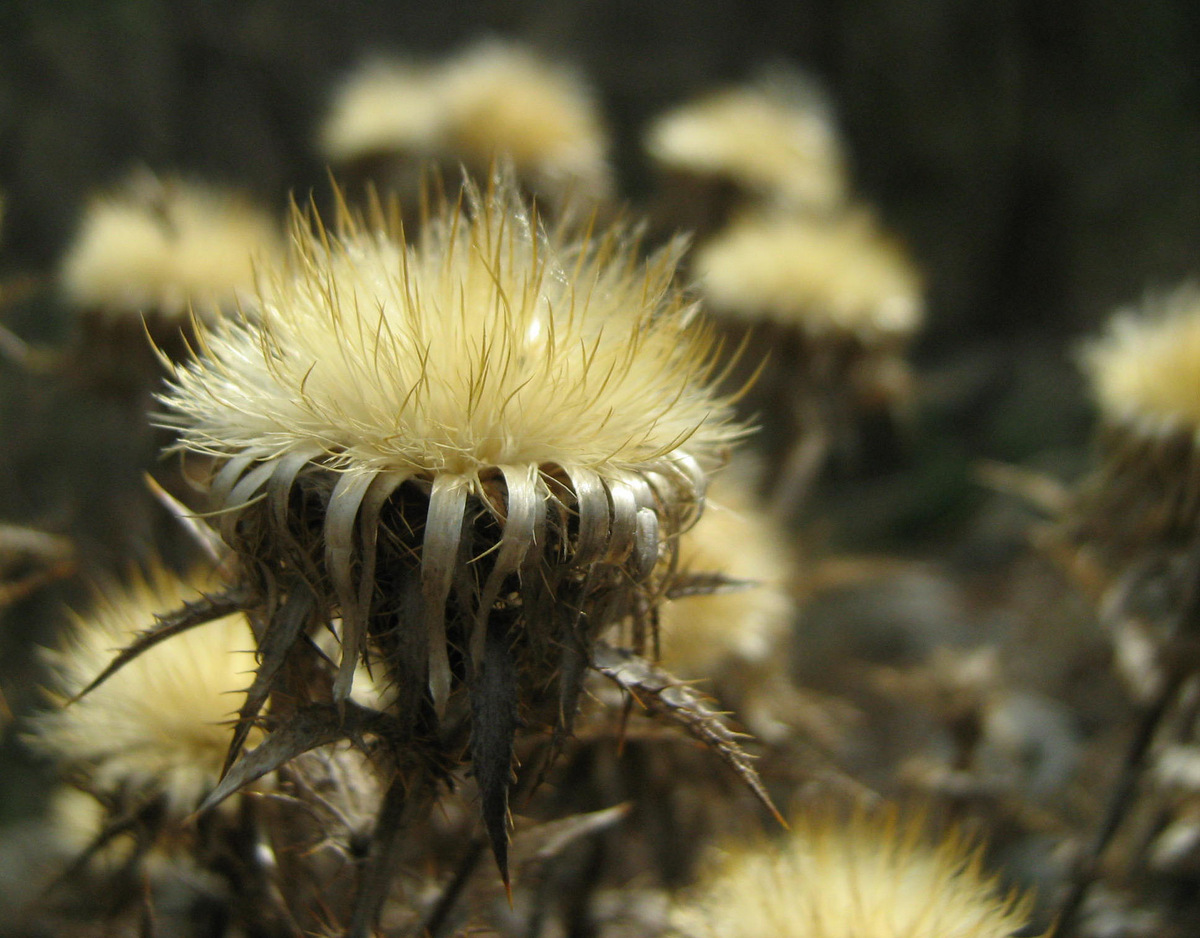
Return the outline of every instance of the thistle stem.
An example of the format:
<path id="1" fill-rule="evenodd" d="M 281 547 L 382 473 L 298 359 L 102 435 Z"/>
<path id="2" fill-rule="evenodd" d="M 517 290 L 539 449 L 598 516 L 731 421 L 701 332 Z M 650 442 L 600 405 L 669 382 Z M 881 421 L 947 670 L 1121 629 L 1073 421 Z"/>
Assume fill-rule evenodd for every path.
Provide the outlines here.
<path id="1" fill-rule="evenodd" d="M 1058 926 L 1056 932 L 1057 938 L 1068 938 L 1073 932 L 1076 918 L 1090 887 L 1098 876 L 1100 861 L 1125 816 L 1144 769 L 1146 757 L 1162 722 L 1177 697 L 1182 681 L 1182 675 L 1173 674 L 1165 682 L 1159 693 L 1143 711 L 1124 757 L 1121 769 L 1101 821 L 1090 846 L 1075 865 L 1071 887 L 1060 905 L 1057 916 Z"/>

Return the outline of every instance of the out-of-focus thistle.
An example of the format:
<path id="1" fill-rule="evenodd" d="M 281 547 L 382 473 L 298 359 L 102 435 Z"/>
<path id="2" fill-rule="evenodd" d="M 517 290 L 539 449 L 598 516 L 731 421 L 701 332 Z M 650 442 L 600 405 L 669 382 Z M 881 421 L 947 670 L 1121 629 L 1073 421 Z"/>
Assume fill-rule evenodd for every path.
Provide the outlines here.
<path id="1" fill-rule="evenodd" d="M 870 213 L 862 209 L 827 218 L 768 213 L 747 214 L 698 250 L 693 269 L 709 308 L 733 334 L 750 330 L 771 354 L 771 363 L 754 393 L 764 412 L 780 416 L 767 424 L 765 436 L 775 461 L 768 473 L 775 481 L 776 507 L 786 516 L 793 511 L 834 445 L 852 450 L 861 443 L 864 427 L 873 422 L 889 431 L 911 398 L 911 378 L 903 354 L 923 319 L 922 282 L 902 246 L 882 231 Z"/>
<path id="2" fill-rule="evenodd" d="M 701 239 L 725 224 L 734 212 L 752 206 L 772 206 L 792 212 L 827 214 L 843 206 L 849 191 L 846 162 L 829 104 L 811 82 L 785 68 L 766 69 L 754 83 L 720 90 L 663 114 L 651 123 L 644 136 L 645 147 L 661 174 L 662 223 L 695 231 Z"/>
<path id="3" fill-rule="evenodd" d="M 1097 468 L 1080 486 L 1065 514 L 1063 531 L 1098 590 L 1105 619 L 1114 629 L 1122 672 L 1142 701 L 1158 698 L 1163 687 L 1200 668 L 1200 598 L 1195 585 L 1200 569 L 1200 312 L 1200 290 L 1185 286 L 1135 312 L 1124 311 L 1115 316 L 1106 334 L 1085 347 L 1083 359 L 1100 415 Z"/>
<path id="4" fill-rule="evenodd" d="M 673 282 L 676 246 L 642 263 L 636 239 L 623 227 L 582 237 L 544 229 L 523 204 L 510 177 L 501 173 L 482 193 L 469 184 L 467 203 L 444 206 L 412 244 L 378 206 L 367 221 L 342 210 L 335 233 L 297 212 L 289 262 L 262 274 L 256 318 L 202 325 L 198 358 L 177 368 L 162 400 L 185 448 L 224 460 L 210 487 L 223 536 L 240 558 L 240 584 L 213 604 L 243 605 L 262 621 L 258 664 L 229 757 L 235 756 L 270 695 L 267 741 L 234 765 L 208 803 L 300 752 L 333 739 L 371 734 L 382 740 L 393 780 L 382 810 L 353 932 L 363 933 L 382 899 L 402 826 L 449 768 L 469 751 L 489 837 L 504 872 L 514 737 L 520 727 L 568 733 L 597 636 L 613 622 L 632 621 L 635 647 L 647 643 L 677 537 L 701 510 L 707 475 L 741 431 L 714 387 L 717 347 Z M 383 714 L 348 700 L 359 661 L 386 674 L 393 698 Z M 309 637 L 332 625 L 340 638 L 340 663 L 327 661 Z"/>
<path id="5" fill-rule="evenodd" d="M 445 65 L 444 76 L 449 114 L 448 147 L 451 155 L 459 155 L 473 171 L 482 174 L 497 159 L 511 160 L 519 180 L 533 192 L 560 205 L 565 198 L 600 199 L 611 194 L 612 182 L 607 158 L 608 138 L 594 95 L 572 70 L 546 61 L 514 44 L 490 41 L 470 47 Z"/>
<path id="6" fill-rule="evenodd" d="M 732 466 L 717 476 L 707 498 L 705 512 L 696 525 L 679 538 L 676 576 L 660 611 L 660 664 L 671 673 L 687 680 L 696 680 L 759 738 L 776 742 L 793 731 L 792 718 L 799 715 L 803 704 L 789 680 L 790 642 L 797 606 L 789 591 L 797 559 L 774 520 L 757 505 L 744 467 Z"/>
<path id="7" fill-rule="evenodd" d="M 94 198 L 85 211 L 76 238 L 63 261 L 59 279 L 67 300 L 76 308 L 112 318 L 160 317 L 180 323 L 190 312 L 206 320 L 253 298 L 253 264 L 256 254 L 267 262 L 283 248 L 278 227 L 272 218 L 235 193 L 170 177 L 160 177 L 144 171 L 134 174 L 121 189 Z"/>
<path id="8" fill-rule="evenodd" d="M 113 650 L 129 643 L 157 616 L 200 594 L 197 589 L 157 568 L 125 590 L 100 591 L 95 607 L 87 616 L 79 615 L 65 649 L 47 653 L 52 670 L 52 692 L 60 706 L 37 715 L 29 739 L 32 746 L 53 758 L 88 791 L 121 804 L 118 814 L 155 803 L 176 823 L 193 811 L 219 780 L 232 731 L 230 721 L 236 711 L 236 693 L 254 666 L 254 638 L 244 615 L 234 613 L 216 620 L 204 634 L 192 632 L 151 648 L 86 696 L 74 699 L 111 662 Z"/>
<path id="9" fill-rule="evenodd" d="M 83 363 L 102 384 L 140 392 L 162 374 L 146 339 L 146 332 L 167 356 L 183 357 L 190 315 L 207 320 L 249 303 L 254 293 L 254 263 L 270 263 L 283 249 L 278 223 L 243 197 L 225 190 L 141 171 L 116 190 L 94 197 L 84 211 L 77 233 L 59 267 L 59 286 L 66 303 L 77 312 L 81 327 Z"/>
<path id="10" fill-rule="evenodd" d="M 320 134 L 320 150 L 352 187 L 365 179 L 401 194 L 405 203 L 416 203 L 422 173 L 432 159 L 453 173 L 461 163 L 472 173 L 484 175 L 495 160 L 510 160 L 520 184 L 551 206 L 561 207 L 567 198 L 601 199 L 609 195 L 613 185 L 607 157 L 607 134 L 590 90 L 571 70 L 546 61 L 518 45 L 492 40 L 473 45 L 437 64 L 377 60 L 368 63 L 346 80 L 335 96 Z"/>
<path id="11" fill-rule="evenodd" d="M 1087 541 L 1100 563 L 1110 570 L 1147 551 L 1190 547 L 1200 531 L 1200 483 L 1195 472 L 1200 456 L 1200 292 L 1189 285 L 1134 311 L 1122 311 L 1114 317 L 1105 335 L 1084 347 L 1083 362 L 1100 415 L 1098 471 L 1087 481 L 1072 512 L 1079 525 L 1078 538 Z"/>
<path id="12" fill-rule="evenodd" d="M 49 653 L 56 709 L 33 716 L 27 740 L 32 748 L 53 759 L 78 798 L 61 797 L 53 821 L 55 839 L 77 854 L 59 880 L 72 890 L 63 912 L 115 920 L 140 915 L 148 894 L 191 896 L 190 905 L 206 907 L 256 935 L 293 935 L 314 918 L 310 892 L 317 887 L 328 911 L 350 903 L 346 887 L 336 876 L 352 839 L 362 834 L 329 823 L 314 831 L 313 815 L 326 809 L 338 820 L 355 817 L 359 799 L 377 804 L 380 790 L 357 752 L 332 746 L 309 754 L 254 786 L 257 794 L 272 793 L 270 800 L 239 796 L 216 810 L 194 818 L 194 812 L 221 780 L 232 735 L 237 701 L 256 665 L 254 633 L 246 616 L 231 606 L 202 632 L 186 630 L 191 605 L 175 616 L 169 611 L 201 597 L 197 587 L 156 567 L 124 589 L 102 592 L 90 614 L 79 617 L 64 650 Z M 145 649 L 89 693 L 82 693 L 112 662 L 113 650 L 136 641 L 157 617 L 159 637 L 176 636 Z M 264 732 L 253 727 L 246 742 L 260 744 Z M 162 928 L 173 912 L 150 913 Z"/>
<path id="13" fill-rule="evenodd" d="M 902 819 L 893 808 L 859 813 L 847 820 L 836 811 L 806 814 L 792 820 L 792 831 L 780 845 L 734 848 L 694 890 L 694 900 L 678 905 L 673 916 L 676 931 L 691 938 L 742 938 L 927 938 L 953 935 L 957 938 L 1004 938 L 1022 932 L 1028 923 L 1030 903 L 1014 894 L 1005 895 L 981 868 L 980 850 L 954 832 L 930 843 L 918 822 Z"/>
<path id="14" fill-rule="evenodd" d="M 216 620 L 206 634 L 192 633 L 150 649 L 86 697 L 74 699 L 111 661 L 113 650 L 133 640 L 154 617 L 197 595 L 197 589 L 155 567 L 126 588 L 102 590 L 89 614 L 79 616 L 62 650 L 48 652 L 54 708 L 31 717 L 28 745 L 52 760 L 77 794 L 75 801 L 59 800 L 68 810 L 54 813 L 54 839 L 74 850 L 75 859 L 62 874 L 61 883 L 71 886 L 71 905 L 84 905 L 91 922 L 136 916 L 151 883 L 179 885 L 190 877 L 207 884 L 201 891 L 222 893 L 209 862 L 220 855 L 226 864 L 238 812 L 222 812 L 194 826 L 185 820 L 219 781 L 232 730 L 230 720 L 236 708 L 236 693 L 254 663 L 254 637 L 244 615 L 232 614 Z"/>
<path id="15" fill-rule="evenodd" d="M 1142 706 L 1142 713 L 1093 842 L 1085 852 L 1062 910 L 1063 934 L 1068 934 L 1101 857 L 1127 811 L 1151 745 L 1182 696 L 1185 684 L 1200 670 L 1200 360 L 1200 290 L 1186 286 L 1114 317 L 1106 334 L 1084 347 L 1083 362 L 1099 412 L 1098 465 L 1075 491 L 1049 544 L 1066 548 L 1074 571 L 1098 603 L 1101 619 L 1113 634 L 1117 665 Z"/>

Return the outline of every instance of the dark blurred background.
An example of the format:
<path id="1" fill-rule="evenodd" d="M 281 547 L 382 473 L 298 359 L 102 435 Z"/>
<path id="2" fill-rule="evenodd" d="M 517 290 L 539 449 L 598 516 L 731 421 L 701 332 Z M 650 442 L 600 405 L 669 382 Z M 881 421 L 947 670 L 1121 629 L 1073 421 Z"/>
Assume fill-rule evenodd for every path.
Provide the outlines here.
<path id="1" fill-rule="evenodd" d="M 643 194 L 649 179 L 637 144 L 640 127 L 654 113 L 720 82 L 741 79 L 764 61 L 786 60 L 805 68 L 826 85 L 838 109 L 862 194 L 880 204 L 889 222 L 907 238 L 929 273 L 933 314 L 929 342 L 955 344 L 969 335 L 1011 340 L 1033 329 L 1064 336 L 1091 325 L 1108 308 L 1191 272 L 1200 216 L 1200 10 L 1187 0 L 957 3 L 951 0 L 755 3 L 714 0 L 642 2 L 392 2 L 301 0 L 113 0 L 109 2 L 6 0 L 0 14 L 0 181 L 10 198 L 5 264 L 49 266 L 64 244 L 83 196 L 139 162 L 237 182 L 276 198 L 323 182 L 310 142 L 332 82 L 367 51 L 447 52 L 484 33 L 521 38 L 552 55 L 577 62 L 598 88 L 616 138 L 618 171 L 630 197 Z"/>
<path id="2" fill-rule="evenodd" d="M 0 4 L 0 188 L 8 201 L 0 243 L 0 274 L 50 277 L 89 192 L 121 179 L 136 164 L 237 184 L 274 206 L 328 184 L 311 144 L 334 80 L 370 52 L 447 53 L 486 33 L 523 40 L 551 56 L 575 62 L 596 87 L 614 135 L 616 166 L 624 194 L 635 204 L 648 195 L 652 179 L 638 140 L 647 118 L 717 84 L 744 79 L 763 63 L 786 60 L 823 82 L 838 111 L 858 192 L 909 245 L 928 277 L 929 321 L 915 355 L 924 392 L 910 465 L 847 499 L 857 512 L 824 503 L 848 545 L 904 552 L 968 543 L 984 558 L 998 541 L 980 533 L 980 496 L 969 471 L 978 458 L 1001 459 L 1070 475 L 1083 461 L 1091 421 L 1071 351 L 1117 307 L 1193 275 L 1200 226 L 1200 6 L 1188 0 L 963 3 L 956 0 L 878 0 L 757 3 L 728 0 L 576 0 L 572 2 L 373 2 L 369 0 L 3 0 Z M 86 579 L 114 571 L 143 551 L 151 525 L 140 480 L 151 442 L 123 443 L 128 413 L 77 396 L 61 382 L 0 361 L 0 520 L 37 526 L 75 539 L 82 577 L 6 610 L 0 629 L 1 686 L 18 714 L 33 704 L 31 645 L 48 640 L 65 601 L 78 601 Z M 48 290 L 7 306 L 3 324 L 26 341 L 59 343 L 71 326 Z M 23 809 L 37 794 L 0 785 L 0 817 Z"/>

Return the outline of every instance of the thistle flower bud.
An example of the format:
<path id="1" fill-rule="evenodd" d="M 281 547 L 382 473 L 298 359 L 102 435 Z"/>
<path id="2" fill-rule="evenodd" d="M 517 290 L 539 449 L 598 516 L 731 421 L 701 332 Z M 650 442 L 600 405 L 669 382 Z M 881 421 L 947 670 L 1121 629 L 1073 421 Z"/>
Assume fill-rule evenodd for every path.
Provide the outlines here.
<path id="1" fill-rule="evenodd" d="M 1068 568 L 1097 601 L 1100 622 L 1112 633 L 1115 666 L 1141 704 L 1141 714 L 1092 842 L 1078 861 L 1071 887 L 1062 901 L 1060 919 L 1064 933 L 1072 929 L 1104 855 L 1130 809 L 1149 753 L 1190 680 L 1200 669 L 1200 633 L 1196 630 L 1197 595 L 1195 587 L 1200 570 L 1200 488 L 1197 457 L 1200 438 L 1200 292 L 1193 286 L 1186 286 L 1114 316 L 1106 333 L 1083 348 L 1082 361 L 1099 412 L 1098 465 L 1079 485 L 1046 545 L 1056 551 L 1064 547 Z"/>
<path id="2" fill-rule="evenodd" d="M 859 813 L 847 822 L 835 813 L 803 815 L 793 821 L 791 834 L 776 847 L 732 849 L 710 876 L 696 887 L 692 903 L 679 905 L 673 914 L 676 929 L 693 938 L 757 938 L 768 935 L 785 938 L 917 938 L 954 935 L 958 938 L 1006 938 L 1022 930 L 1029 920 L 1029 902 L 1010 892 L 1006 897 L 981 869 L 980 852 L 954 832 L 930 844 L 918 825 L 888 810 L 873 814 Z"/>
<path id="3" fill-rule="evenodd" d="M 627 616 L 645 620 L 676 537 L 700 511 L 707 474 L 739 431 L 712 386 L 715 348 L 672 280 L 676 248 L 639 262 L 636 241 L 622 228 L 583 238 L 545 229 L 522 205 L 511 177 L 501 176 L 484 193 L 468 187 L 470 207 L 445 206 L 412 244 L 378 212 L 367 222 L 342 212 L 336 234 L 295 217 L 291 259 L 263 276 L 258 318 L 203 327 L 201 356 L 176 368 L 163 402 L 184 447 L 224 460 L 210 487 L 224 536 L 244 560 L 243 573 L 267 614 L 263 660 L 241 716 L 251 720 L 283 665 L 309 653 L 304 633 L 338 618 L 342 657 L 327 693 L 344 702 L 360 659 L 380 665 L 394 684 L 390 736 L 401 762 L 455 758 L 466 735 L 493 844 L 502 854 L 513 737 L 520 725 L 569 728 L 594 639 L 604 627 Z"/>

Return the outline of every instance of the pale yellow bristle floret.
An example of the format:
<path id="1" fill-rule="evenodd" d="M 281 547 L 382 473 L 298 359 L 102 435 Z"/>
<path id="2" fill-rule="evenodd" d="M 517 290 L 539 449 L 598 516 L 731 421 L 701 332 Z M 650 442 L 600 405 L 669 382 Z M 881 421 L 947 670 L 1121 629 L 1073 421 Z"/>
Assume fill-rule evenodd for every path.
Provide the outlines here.
<path id="1" fill-rule="evenodd" d="M 661 663 L 672 674 L 685 679 L 710 678 L 726 666 L 760 666 L 782 653 L 781 644 L 791 625 L 795 609 L 786 587 L 791 571 L 791 555 L 780 531 L 767 514 L 753 504 L 745 484 L 727 471 L 717 476 L 708 491 L 705 511 L 696 524 L 679 538 L 677 564 L 683 574 L 718 574 L 753 585 L 709 595 L 690 596 L 664 602 L 660 608 Z"/>
<path id="2" fill-rule="evenodd" d="M 472 477 L 486 466 L 555 465 L 594 471 L 610 479 L 655 463 L 683 448 L 696 459 L 710 458 L 738 432 L 730 425 L 728 406 L 708 387 L 714 352 L 710 337 L 672 282 L 676 253 L 669 251 L 643 265 L 627 232 L 618 229 L 588 241 L 543 232 L 527 214 L 509 180 L 469 210 L 450 207 L 426 226 L 419 241 L 408 245 L 384 226 L 343 219 L 341 235 L 314 236 L 299 216 L 293 227 L 294 251 L 290 262 L 263 276 L 259 322 L 220 322 L 204 331 L 202 357 L 174 369 L 173 386 L 163 399 L 188 448 L 220 455 L 243 453 L 266 460 L 299 451 L 331 458 L 333 467 L 376 472 L 391 470 Z"/>
<path id="3" fill-rule="evenodd" d="M 1126 426 L 1149 436 L 1178 430 L 1200 435 L 1200 289 L 1188 286 L 1138 312 L 1124 312 L 1114 317 L 1106 334 L 1084 349 L 1084 363 L 1099 410 L 1107 421 Z"/>
<path id="4" fill-rule="evenodd" d="M 433 66 L 400 61 L 371 60 L 354 72 L 341 84 L 333 98 L 329 113 L 320 129 L 319 146 L 323 155 L 335 164 L 375 154 L 402 153 L 418 158 L 435 152 L 442 144 L 446 126 L 446 111 L 441 76 Z"/>
<path id="5" fill-rule="evenodd" d="M 233 308 L 253 294 L 254 263 L 266 263 L 283 248 L 278 226 L 270 216 L 234 194 L 173 179 L 158 179 L 143 173 L 121 191 L 94 198 L 86 209 L 77 235 L 61 265 L 60 284 L 68 303 L 77 308 L 118 316 L 159 315 L 184 318 L 190 309 L 203 318 Z"/>
<path id="6" fill-rule="evenodd" d="M 568 69 L 547 62 L 518 46 L 491 40 L 473 47 L 446 63 L 442 79 L 448 126 L 448 150 L 476 166 L 485 166 L 494 159 L 509 159 L 521 177 L 531 177 L 535 188 L 552 187 L 554 195 L 569 193 L 596 198 L 607 195 L 611 185 L 607 156 L 607 136 L 596 105 L 585 85 Z"/>
<path id="7" fill-rule="evenodd" d="M 758 196 L 800 207 L 828 209 L 844 201 L 848 186 L 840 142 L 827 108 L 795 81 L 776 81 L 720 91 L 661 116 L 648 129 L 644 143 L 652 158 L 661 166 L 703 176 L 727 177 Z"/>
<path id="8" fill-rule="evenodd" d="M 922 318 L 921 278 L 909 258 L 897 243 L 883 233 L 869 213 L 857 212 L 830 219 L 761 215 L 740 219 L 698 251 L 693 265 L 701 290 L 713 309 L 721 314 L 786 323 L 815 336 L 844 333 L 868 340 L 910 336 L 919 326 Z"/>
<path id="9" fill-rule="evenodd" d="M 230 616 L 177 635 L 148 649 L 78 700 L 64 703 L 93 681 L 138 634 L 154 624 L 154 614 L 162 614 L 199 595 L 198 590 L 159 571 L 124 592 L 102 595 L 94 611 L 78 618 L 66 648 L 52 655 L 53 689 L 61 707 L 37 716 L 29 742 L 68 768 L 84 772 L 90 789 L 103 793 L 138 793 L 146 797 L 161 795 L 177 814 L 189 813 L 219 780 L 232 733 L 231 723 L 255 667 L 254 638 L 243 615 Z"/>
<path id="10" fill-rule="evenodd" d="M 696 889 L 696 902 L 678 907 L 673 918 L 680 933 L 697 938 L 1008 938 L 1028 923 L 1028 903 L 1003 893 L 981 870 L 978 854 L 958 835 L 949 835 L 936 844 L 929 844 L 916 823 L 900 820 L 890 811 L 870 817 L 860 815 L 848 821 L 836 813 L 795 819 L 790 836 L 777 847 L 755 849 L 743 848 L 729 854 L 713 875 Z"/>

